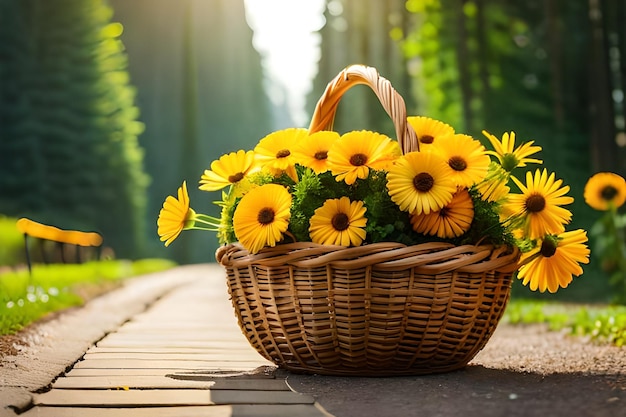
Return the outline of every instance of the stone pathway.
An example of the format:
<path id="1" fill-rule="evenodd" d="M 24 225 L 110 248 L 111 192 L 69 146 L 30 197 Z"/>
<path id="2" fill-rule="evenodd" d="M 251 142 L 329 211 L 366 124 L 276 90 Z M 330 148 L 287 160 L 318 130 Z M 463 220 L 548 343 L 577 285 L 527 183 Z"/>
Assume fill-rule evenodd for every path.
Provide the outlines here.
<path id="1" fill-rule="evenodd" d="M 90 347 L 81 359 L 53 382 L 49 390 L 33 395 L 31 408 L 22 416 L 68 417 L 73 416 L 88 417 L 149 416 L 153 417 L 220 416 L 290 416 L 313 417 L 330 416 L 309 396 L 293 392 L 273 364 L 261 357 L 248 343 L 239 329 L 228 298 L 222 271 L 215 265 L 205 266 L 186 269 L 185 284 L 173 289 L 153 304 Z"/>

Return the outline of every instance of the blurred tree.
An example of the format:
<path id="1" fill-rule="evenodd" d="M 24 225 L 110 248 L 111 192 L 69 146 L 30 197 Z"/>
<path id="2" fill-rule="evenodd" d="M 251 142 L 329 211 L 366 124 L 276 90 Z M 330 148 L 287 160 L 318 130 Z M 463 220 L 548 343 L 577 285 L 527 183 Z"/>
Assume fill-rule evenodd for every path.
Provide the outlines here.
<path id="1" fill-rule="evenodd" d="M 498 133 L 514 128 L 525 138 L 549 137 L 550 141 L 542 141 L 545 159 L 555 160 L 560 172 L 569 169 L 575 178 L 584 178 L 591 171 L 608 170 L 624 174 L 626 167 L 624 129 L 623 80 L 626 73 L 626 36 L 621 23 L 626 14 L 626 2 L 593 0 L 586 2 L 564 2 L 556 0 L 518 2 L 474 0 L 432 0 L 428 2 L 409 0 L 406 8 L 415 15 L 415 25 L 401 42 L 407 58 L 417 61 L 416 84 L 421 85 L 420 112 L 450 121 L 459 129 L 478 134 L 483 127 Z"/>
<path id="2" fill-rule="evenodd" d="M 626 176 L 626 107 L 624 103 L 624 93 L 626 78 L 626 30 L 624 26 L 624 20 L 626 16 L 626 1 L 622 0 L 609 1 L 605 0 L 589 0 L 590 39 L 589 74 L 590 78 L 589 89 L 591 116 L 591 129 L 592 145 L 591 154 L 594 171 L 612 171 Z"/>
<path id="3" fill-rule="evenodd" d="M 139 111 L 134 105 L 134 89 L 130 86 L 123 46 L 118 38 L 122 31 L 121 24 L 111 23 L 112 11 L 103 0 L 0 0 L 0 212 L 15 216 L 30 216 L 38 220 L 64 228 L 98 230 L 105 238 L 105 245 L 113 247 L 119 256 L 130 257 L 140 254 L 144 243 L 145 191 L 149 180 L 142 169 L 143 154 L 137 143 L 137 136 L 144 128 L 137 120 Z"/>
<path id="4" fill-rule="evenodd" d="M 460 54 L 468 54 L 466 45 L 462 45 L 455 37 L 456 32 L 450 26 L 457 26 L 459 10 L 445 8 L 440 0 L 435 0 L 427 2 L 413 1 L 406 2 L 406 8 L 414 16 L 413 27 L 404 32 L 404 37 L 401 43 L 404 53 L 411 64 L 412 82 L 415 86 L 412 90 L 417 98 L 418 107 L 414 110 L 414 114 L 427 115 L 433 118 L 457 124 L 457 129 L 462 128 L 458 125 L 468 118 L 463 116 L 463 104 L 471 100 L 470 91 L 466 91 L 467 97 L 462 99 L 461 90 L 469 87 L 466 78 L 462 85 L 460 81 L 461 73 L 465 74 L 468 70 L 460 72 L 457 65 L 457 46 Z"/>
<path id="5" fill-rule="evenodd" d="M 122 38 L 129 54 L 129 71 L 138 90 L 138 102 L 146 128 L 139 141 L 146 150 L 146 169 L 153 179 L 148 192 L 148 221 L 152 255 L 171 257 L 182 263 L 211 261 L 218 244 L 214 234 L 197 232 L 183 234 L 168 249 L 164 249 L 156 234 L 156 220 L 165 196 L 175 194 L 182 181 L 186 179 L 191 198 L 199 212 L 216 215 L 220 212 L 212 202 L 221 199 L 221 194 L 198 191 L 197 185 L 203 171 L 222 154 L 242 149 L 252 149 L 258 140 L 273 130 L 269 100 L 264 91 L 260 56 L 253 48 L 251 30 L 246 23 L 243 2 L 224 0 L 111 0 L 116 18 L 126 27 Z"/>

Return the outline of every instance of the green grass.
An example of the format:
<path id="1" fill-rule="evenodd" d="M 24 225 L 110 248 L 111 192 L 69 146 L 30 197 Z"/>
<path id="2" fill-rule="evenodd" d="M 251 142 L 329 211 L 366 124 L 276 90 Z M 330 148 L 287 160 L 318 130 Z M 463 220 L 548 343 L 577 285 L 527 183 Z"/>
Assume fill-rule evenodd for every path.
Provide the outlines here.
<path id="1" fill-rule="evenodd" d="M 512 300 L 507 307 L 505 314 L 504 321 L 515 324 L 530 323 L 547 323 L 550 329 L 555 331 L 567 329 L 571 334 L 587 337 L 595 341 L 609 343 L 619 346 L 626 346 L 626 306 L 621 305 L 585 305 L 529 300 Z"/>
<path id="2" fill-rule="evenodd" d="M 174 262 L 164 259 L 146 259 L 137 261 L 113 260 L 88 262 L 81 264 L 66 264 L 34 265 L 32 278 L 26 269 L 15 271 L 0 272 L 0 335 L 13 334 L 29 324 L 40 319 L 50 313 L 83 304 L 87 299 L 114 287 L 126 278 L 167 269 L 174 266 Z"/>

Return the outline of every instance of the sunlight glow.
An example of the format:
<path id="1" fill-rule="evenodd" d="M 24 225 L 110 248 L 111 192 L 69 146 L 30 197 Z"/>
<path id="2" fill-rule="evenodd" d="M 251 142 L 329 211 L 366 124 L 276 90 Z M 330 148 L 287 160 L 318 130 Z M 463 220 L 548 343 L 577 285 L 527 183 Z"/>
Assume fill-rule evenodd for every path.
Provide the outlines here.
<path id="1" fill-rule="evenodd" d="M 313 78 L 316 74 L 320 57 L 320 36 L 317 32 L 325 25 L 324 14 L 325 0 L 296 1 L 292 0 L 245 0 L 247 22 L 254 31 L 253 45 L 261 55 L 266 83 L 266 89 L 272 101 L 278 106 L 286 105 L 296 126 L 305 127 L 308 123 L 308 116 L 305 110 L 306 96 L 311 90 Z"/>

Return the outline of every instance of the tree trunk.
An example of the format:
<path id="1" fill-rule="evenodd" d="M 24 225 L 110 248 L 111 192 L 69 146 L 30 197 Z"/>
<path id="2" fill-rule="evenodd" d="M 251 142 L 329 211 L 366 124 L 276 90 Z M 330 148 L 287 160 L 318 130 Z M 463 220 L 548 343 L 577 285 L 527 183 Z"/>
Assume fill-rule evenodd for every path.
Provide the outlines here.
<path id="1" fill-rule="evenodd" d="M 564 117 L 563 94 L 562 87 L 563 83 L 562 76 L 563 72 L 562 57 L 563 44 L 562 39 L 562 32 L 559 23 L 559 14 L 558 5 L 555 0 L 545 0 L 544 5 L 548 30 L 547 30 L 550 66 L 551 92 L 553 107 L 553 112 L 555 124 L 558 130 L 562 131 L 564 127 Z"/>
<path id="2" fill-rule="evenodd" d="M 614 140 L 615 136 L 614 113 L 608 54 L 608 48 L 605 29 L 605 20 L 603 2 L 599 0 L 589 0 L 590 10 L 591 38 L 589 58 L 590 72 L 590 106 L 591 128 L 591 164 L 593 172 L 602 171 L 615 171 L 618 167 L 617 153 Z"/>

